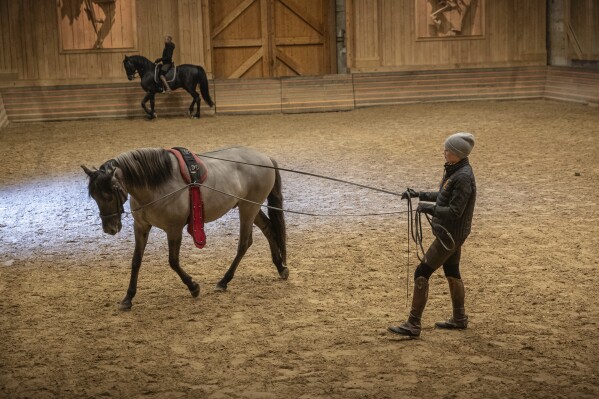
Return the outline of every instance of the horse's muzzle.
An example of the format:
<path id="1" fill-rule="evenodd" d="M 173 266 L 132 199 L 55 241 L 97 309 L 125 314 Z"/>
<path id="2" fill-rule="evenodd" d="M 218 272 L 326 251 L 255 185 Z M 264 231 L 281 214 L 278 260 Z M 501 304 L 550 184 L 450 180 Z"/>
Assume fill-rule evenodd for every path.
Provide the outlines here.
<path id="1" fill-rule="evenodd" d="M 119 232 L 120 232 L 122 228 L 122 224 L 120 220 L 119 220 L 115 223 L 107 223 L 103 224 L 103 231 L 107 234 L 111 235 L 115 235 Z"/>
<path id="2" fill-rule="evenodd" d="M 134 80 L 134 75 L 128 75 L 128 80 L 130 81 Z"/>

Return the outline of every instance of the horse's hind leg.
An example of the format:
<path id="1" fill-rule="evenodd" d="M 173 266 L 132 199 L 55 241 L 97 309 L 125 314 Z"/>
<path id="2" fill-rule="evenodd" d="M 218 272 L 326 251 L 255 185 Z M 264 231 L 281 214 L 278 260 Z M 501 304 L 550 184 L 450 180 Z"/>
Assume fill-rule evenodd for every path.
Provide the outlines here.
<path id="1" fill-rule="evenodd" d="M 230 267 L 221 280 L 215 287 L 215 291 L 226 291 L 228 283 L 233 279 L 236 269 L 247 250 L 252 244 L 252 229 L 255 216 L 259 209 L 256 205 L 244 203 L 239 205 L 240 223 L 240 234 L 237 252 L 237 254 Z"/>
<path id="2" fill-rule="evenodd" d="M 265 213 L 260 210 L 254 221 L 254 222 L 260 229 L 268 240 L 271 252 L 273 263 L 274 263 L 281 278 L 285 280 L 289 277 L 289 271 L 287 267 L 283 264 L 282 255 L 281 257 L 280 249 L 273 235 L 274 233 L 271 226 L 271 222 Z"/>
<path id="3" fill-rule="evenodd" d="M 180 267 L 179 258 L 182 236 L 180 230 L 178 233 L 167 234 L 169 250 L 169 264 L 172 269 L 177 273 L 183 282 L 188 288 L 190 292 L 193 297 L 197 297 L 200 292 L 200 286 Z"/>

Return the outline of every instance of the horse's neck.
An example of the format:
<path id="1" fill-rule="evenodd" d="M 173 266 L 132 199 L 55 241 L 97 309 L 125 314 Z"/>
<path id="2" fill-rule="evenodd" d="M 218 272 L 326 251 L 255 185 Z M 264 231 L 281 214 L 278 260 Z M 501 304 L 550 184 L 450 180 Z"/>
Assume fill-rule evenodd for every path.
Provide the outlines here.
<path id="1" fill-rule="evenodd" d="M 140 76 L 143 76 L 146 72 L 151 71 L 155 68 L 155 64 L 153 63 L 149 60 L 144 57 L 140 56 L 134 60 L 134 64 Z"/>

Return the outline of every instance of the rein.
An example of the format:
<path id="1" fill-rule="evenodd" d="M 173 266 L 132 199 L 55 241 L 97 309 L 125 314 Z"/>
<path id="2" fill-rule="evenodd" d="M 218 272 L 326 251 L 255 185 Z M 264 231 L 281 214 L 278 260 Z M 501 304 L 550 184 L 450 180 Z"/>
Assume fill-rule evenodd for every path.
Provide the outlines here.
<path id="1" fill-rule="evenodd" d="M 236 199 L 245 202 L 260 206 L 264 208 L 290 213 L 316 217 L 356 217 L 377 216 L 381 216 L 406 213 L 410 211 L 396 211 L 376 213 L 352 214 L 324 214 L 298 211 L 266 205 L 231 194 L 201 183 L 190 183 L 182 187 L 155 200 L 131 210 L 131 214 L 135 213 L 143 209 L 180 192 L 190 187 L 196 186 L 197 187 L 202 187 Z"/>
<path id="2" fill-rule="evenodd" d="M 408 191 L 407 196 L 407 202 L 409 218 L 408 225 L 408 238 L 411 238 L 416 245 L 416 253 L 418 258 L 421 262 L 425 260 L 425 253 L 423 243 L 423 239 L 422 218 L 423 212 L 417 210 L 413 211 L 412 198 Z M 443 226 L 437 223 L 433 223 L 431 218 L 428 214 L 424 214 L 425 219 L 427 220 L 436 239 L 438 239 L 445 250 L 450 251 L 455 249 L 456 244 L 450 232 Z M 450 241 L 449 246 L 444 240 L 435 233 L 435 228 L 439 228 L 444 231 Z"/>
<path id="3" fill-rule="evenodd" d="M 257 164 L 241 161 L 237 161 L 228 159 L 205 155 L 206 154 L 198 154 L 198 156 L 202 157 L 234 163 L 277 170 L 303 175 L 314 177 L 337 182 L 342 183 L 383 193 L 395 196 L 401 196 L 402 194 L 384 189 L 352 182 L 345 180 L 331 177 L 308 172 L 301 171 L 290 169 L 266 165 Z"/>

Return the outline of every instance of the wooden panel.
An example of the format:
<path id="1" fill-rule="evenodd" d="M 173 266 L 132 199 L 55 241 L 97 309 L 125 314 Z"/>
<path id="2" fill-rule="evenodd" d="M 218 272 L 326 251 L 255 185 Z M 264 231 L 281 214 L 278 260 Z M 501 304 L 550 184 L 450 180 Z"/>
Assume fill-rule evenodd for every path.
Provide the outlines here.
<path id="1" fill-rule="evenodd" d="M 205 48 L 203 11 L 201 1 L 193 0 L 178 0 L 178 5 L 179 41 L 178 45 L 179 49 L 179 63 L 187 63 L 197 65 L 203 65 L 206 61 Z M 206 71 L 208 71 L 207 65 L 204 65 Z"/>
<path id="2" fill-rule="evenodd" d="M 282 79 L 281 84 L 281 91 L 282 113 L 288 113 L 320 112 L 335 111 L 345 111 L 354 109 L 354 100 L 352 75 L 329 75 L 320 77 L 303 77 Z"/>
<path id="3" fill-rule="evenodd" d="M 545 90 L 545 98 L 567 101 L 585 103 L 599 104 L 599 71 L 593 70 L 564 67 L 548 67 L 547 80 Z"/>
<path id="4" fill-rule="evenodd" d="M 379 15 L 380 5 L 378 0 L 352 0 L 352 4 L 353 8 L 347 8 L 346 13 L 351 15 L 352 23 L 355 29 L 351 33 L 353 40 L 352 42 L 354 46 L 351 52 L 354 56 L 352 64 L 357 67 L 361 66 L 364 67 L 381 65 L 380 45 L 379 41 L 380 27 Z"/>
<path id="5" fill-rule="evenodd" d="M 442 71 L 423 71 L 374 74 L 354 74 L 354 90 L 356 107 L 361 107 L 388 104 L 397 104 L 419 102 L 453 101 L 495 99 L 542 98 L 544 89 L 546 76 L 546 67 L 534 67 L 530 68 L 484 69 L 476 69 L 465 71 L 448 70 Z"/>
<path id="6" fill-rule="evenodd" d="M 350 110 L 357 107 L 404 103 L 536 98 L 545 98 L 586 103 L 599 104 L 599 71 L 575 68 L 542 66 L 540 67 L 494 68 L 458 70 L 397 72 L 389 73 L 359 73 L 348 75 L 333 75 L 318 77 L 300 77 L 245 80 L 239 79 L 210 81 L 211 96 L 217 104 L 216 109 L 210 109 L 203 104 L 201 108 L 202 115 L 217 113 L 222 114 L 284 113 L 316 112 Z M 2 101 L 9 121 L 13 122 L 125 117 L 144 117 L 139 103 L 144 94 L 137 84 L 81 85 L 3 89 L 0 98 L 0 125 L 4 120 L 2 113 Z M 185 92 L 179 91 L 170 96 L 162 95 L 157 96 L 156 112 L 161 115 L 183 116 L 192 99 Z"/>
<path id="7" fill-rule="evenodd" d="M 444 69 L 546 65 L 546 4 L 545 0 L 532 0 L 524 2 L 516 0 L 484 1 L 484 35 L 478 38 L 447 38 L 432 40 L 418 40 L 416 21 L 416 0 L 348 0 L 347 8 L 348 44 L 349 64 L 352 72 L 373 72 Z"/>
<path id="8" fill-rule="evenodd" d="M 140 102 L 145 94 L 138 85 L 128 84 L 107 84 L 101 85 L 38 87 L 5 89 L 2 93 L 8 118 L 12 122 L 19 122 L 107 118 L 134 117 L 143 117 L 144 113 L 140 106 Z M 184 116 L 193 99 L 185 92 L 177 91 L 171 95 L 158 95 L 156 99 L 156 111 L 159 116 Z M 215 112 L 211 109 L 202 102 L 201 115 L 209 115 Z M 210 82 L 210 91 L 214 94 L 214 85 Z"/>
<path id="9" fill-rule="evenodd" d="M 4 105 L 2 96 L 0 93 L 0 130 L 8 125 L 9 121 Z"/>
<path id="10" fill-rule="evenodd" d="M 322 75 L 334 72 L 334 66 L 331 60 L 331 54 L 333 42 L 331 38 L 334 31 L 332 18 L 334 14 L 334 3 L 329 0 L 313 0 L 309 2 L 303 2 L 296 0 L 274 0 L 273 5 L 273 27 L 271 48 L 275 62 L 273 76 L 279 77 L 290 76 L 309 76 Z"/>
<path id="11" fill-rule="evenodd" d="M 212 34 L 211 32 L 215 77 L 220 78 L 257 78 L 306 75 L 320 75 L 330 73 L 334 66 L 331 60 L 334 7 L 334 0 L 315 0 L 308 2 L 293 0 L 231 0 L 221 1 L 211 0 L 211 8 Z"/>
<path id="12" fill-rule="evenodd" d="M 571 59 L 599 61 L 599 3 L 595 0 L 570 0 L 569 18 L 568 35 L 569 43 L 568 47 L 569 51 L 568 57 Z"/>
<path id="13" fill-rule="evenodd" d="M 231 80 L 215 80 L 215 94 L 214 98 L 217 105 L 217 113 L 222 114 L 244 114 L 267 113 L 277 113 L 281 111 L 281 82 L 277 79 L 260 79 L 244 80 L 235 79 Z"/>
<path id="14" fill-rule="evenodd" d="M 267 0 L 211 0 L 210 9 L 212 25 L 211 39 L 213 52 L 214 76 L 221 79 L 232 78 L 257 78 L 270 76 L 268 61 L 269 49 L 264 26 L 267 16 Z"/>

